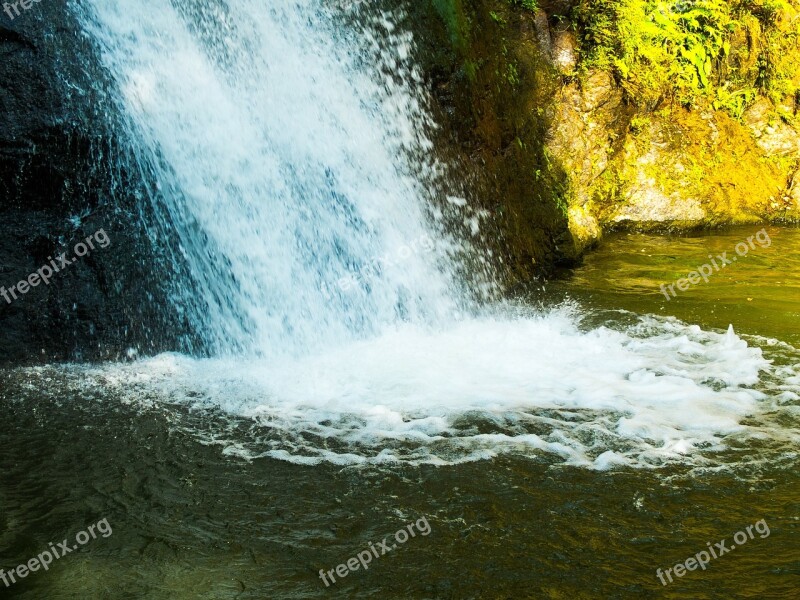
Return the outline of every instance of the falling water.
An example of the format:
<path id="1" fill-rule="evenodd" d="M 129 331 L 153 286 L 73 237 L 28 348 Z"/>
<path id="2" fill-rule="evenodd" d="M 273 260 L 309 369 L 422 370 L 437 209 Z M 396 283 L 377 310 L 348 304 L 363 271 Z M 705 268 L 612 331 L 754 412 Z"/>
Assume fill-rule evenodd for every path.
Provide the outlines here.
<path id="1" fill-rule="evenodd" d="M 363 31 L 346 35 L 333 24 L 333 13 L 317 0 L 236 0 L 98 0 L 86 2 L 80 18 L 101 49 L 102 60 L 116 82 L 138 160 L 150 166 L 159 190 L 157 206 L 181 239 L 181 254 L 192 275 L 192 294 L 202 298 L 191 320 L 218 352 L 247 351 L 263 355 L 307 351 L 374 333 L 395 322 L 434 322 L 454 315 L 453 278 L 443 269 L 438 238 L 430 229 L 428 184 L 437 174 L 426 132 L 432 126 L 425 112 L 418 71 L 407 63 L 413 48 L 410 34 L 398 31 L 390 13 L 373 14 Z M 360 67 L 366 54 L 389 74 Z"/>

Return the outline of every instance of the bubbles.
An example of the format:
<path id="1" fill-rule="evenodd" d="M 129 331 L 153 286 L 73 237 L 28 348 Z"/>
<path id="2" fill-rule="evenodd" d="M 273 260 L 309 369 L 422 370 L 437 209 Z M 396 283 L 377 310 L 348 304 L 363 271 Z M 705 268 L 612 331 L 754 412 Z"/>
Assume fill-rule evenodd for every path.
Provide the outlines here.
<path id="1" fill-rule="evenodd" d="M 419 72 L 413 65 L 414 41 L 396 14 L 371 9 L 349 29 L 338 27 L 316 1 L 223 0 L 89 0 L 76 9 L 115 81 L 139 168 L 147 168 L 159 193 L 151 199 L 162 228 L 175 230 L 189 277 L 176 283 L 188 317 L 216 359 L 199 359 L 169 354 L 130 363 L 65 368 L 62 374 L 73 388 L 88 395 L 174 409 L 173 426 L 191 429 L 205 443 L 220 444 L 231 459 L 267 456 L 304 464 L 454 464 L 511 453 L 592 469 L 649 468 L 671 463 L 711 466 L 724 462 L 726 452 L 768 439 L 793 441 L 798 380 L 795 367 L 784 363 L 779 369 L 732 330 L 716 334 L 675 321 L 649 318 L 590 327 L 569 307 L 540 314 L 513 314 L 502 310 L 464 317 L 465 296 L 452 255 L 464 255 L 487 268 L 488 278 L 470 283 L 486 299 L 494 295 L 487 258 L 470 254 L 469 239 L 479 237 L 486 214 L 470 205 L 458 189 L 449 191 L 438 206 L 431 203 L 431 183 L 446 171 L 432 156 L 431 121 Z M 232 427 L 211 429 L 195 415 L 221 411 Z M 462 240 L 449 239 L 434 223 L 457 223 L 465 232 Z M 435 241 L 422 253 L 401 250 L 420 239 Z"/>
<path id="2" fill-rule="evenodd" d="M 230 418 L 248 423 L 246 436 L 220 439 L 219 432 L 196 430 L 200 438 L 209 435 L 234 456 L 267 456 L 310 465 L 325 461 L 341 464 L 427 463 L 447 465 L 512 453 L 593 469 L 648 468 L 671 463 L 713 466 L 730 446 L 762 438 L 767 431 L 772 439 L 797 435 L 766 418 L 776 406 L 787 403 L 787 380 L 775 386 L 766 383 L 775 369 L 760 348 L 750 346 L 733 332 L 710 333 L 676 321 L 644 317 L 632 325 L 585 328 L 573 311 L 565 308 L 539 315 L 482 317 L 443 330 L 407 325 L 388 329 L 374 339 L 351 343 L 300 359 L 258 360 L 193 359 L 172 353 L 126 365 L 109 365 L 99 368 L 77 367 L 70 371 L 76 386 L 101 387 L 104 392 L 137 403 L 142 398 L 198 411 L 221 409 Z"/>

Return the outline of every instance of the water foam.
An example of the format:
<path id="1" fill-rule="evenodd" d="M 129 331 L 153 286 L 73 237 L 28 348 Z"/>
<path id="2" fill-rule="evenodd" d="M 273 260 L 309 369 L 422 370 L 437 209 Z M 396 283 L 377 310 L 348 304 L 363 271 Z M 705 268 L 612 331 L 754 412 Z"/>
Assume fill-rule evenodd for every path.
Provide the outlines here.
<path id="1" fill-rule="evenodd" d="M 717 334 L 675 321 L 646 317 L 633 326 L 584 328 L 572 310 L 563 309 L 536 316 L 495 316 L 465 321 L 442 331 L 410 325 L 389 329 L 380 336 L 298 359 L 269 360 L 195 359 L 172 353 L 126 365 L 75 368 L 76 386 L 100 387 L 131 402 L 156 402 L 202 411 L 220 408 L 228 415 L 258 424 L 248 437 L 220 437 L 219 432 L 206 432 L 232 456 L 269 456 L 294 462 L 352 464 L 395 462 L 453 464 L 511 452 L 599 470 L 616 466 L 653 467 L 674 461 L 713 465 L 715 453 L 726 449 L 731 441 L 764 435 L 765 426 L 758 420 L 778 403 L 789 404 L 786 393 L 800 393 L 800 381 L 782 375 L 780 387 L 763 386 L 763 376 L 775 370 L 759 348 L 751 347 L 731 330 Z"/>
<path id="2" fill-rule="evenodd" d="M 750 347 L 732 331 L 717 334 L 675 322 L 643 318 L 636 324 L 588 328 L 566 308 L 540 315 L 496 313 L 466 318 L 461 313 L 466 303 L 450 256 L 457 247 L 435 225 L 443 210 L 464 211 L 470 236 L 479 233 L 480 221 L 454 189 L 436 206 L 430 184 L 442 177 L 426 132 L 432 127 L 419 74 L 412 63 L 413 39 L 399 27 L 400 13 L 359 11 L 359 28 L 342 28 L 316 0 L 238 0 L 87 0 L 74 7 L 113 79 L 137 166 L 154 182 L 153 206 L 163 228 L 173 229 L 182 242 L 175 259 L 185 263 L 193 281 L 180 282 L 190 319 L 216 358 L 200 359 L 174 354 L 103 367 L 73 366 L 60 373 L 76 389 L 146 405 L 153 402 L 189 413 L 222 410 L 228 419 L 246 419 L 248 434 L 195 429 L 205 441 L 222 444 L 230 456 L 270 456 L 295 462 L 351 464 L 396 462 L 450 464 L 513 452 L 599 469 L 622 465 L 646 467 L 677 461 L 713 464 L 713 455 L 744 437 L 765 435 L 762 417 L 779 402 L 785 417 L 799 391 L 794 369 L 779 374 L 758 348 Z M 433 249 L 370 265 L 421 238 L 436 240 Z"/>

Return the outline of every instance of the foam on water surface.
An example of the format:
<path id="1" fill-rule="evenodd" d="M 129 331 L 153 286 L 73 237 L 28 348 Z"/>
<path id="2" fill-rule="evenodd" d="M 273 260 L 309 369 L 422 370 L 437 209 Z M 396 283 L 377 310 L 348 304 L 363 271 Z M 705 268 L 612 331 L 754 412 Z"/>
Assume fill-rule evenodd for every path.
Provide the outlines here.
<path id="1" fill-rule="evenodd" d="M 392 328 L 376 338 L 348 344 L 299 359 L 195 359 L 172 353 L 127 364 L 69 367 L 70 386 L 135 403 L 156 403 L 200 412 L 220 408 L 228 417 L 252 423 L 251 434 L 240 437 L 199 430 L 200 437 L 223 445 L 232 456 L 268 456 L 312 465 L 324 460 L 340 464 L 400 462 L 450 464 L 512 452 L 600 470 L 619 466 L 650 467 L 672 462 L 713 465 L 715 454 L 748 439 L 797 440 L 797 429 L 767 422 L 764 417 L 781 405 L 796 406 L 800 385 L 794 366 L 773 367 L 760 348 L 750 346 L 733 332 L 713 333 L 672 320 L 644 318 L 631 326 L 584 328 L 569 308 L 536 316 L 491 316 L 465 321 L 445 330 L 408 326 Z M 779 385 L 767 383 L 778 374 Z"/>

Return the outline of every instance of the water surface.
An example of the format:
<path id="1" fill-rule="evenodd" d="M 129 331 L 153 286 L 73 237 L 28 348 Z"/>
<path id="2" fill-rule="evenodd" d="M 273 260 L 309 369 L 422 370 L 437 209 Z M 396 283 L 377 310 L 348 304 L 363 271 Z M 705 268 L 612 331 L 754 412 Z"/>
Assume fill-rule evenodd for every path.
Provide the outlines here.
<path id="1" fill-rule="evenodd" d="M 32 598 L 513 598 L 796 598 L 800 583 L 800 483 L 797 452 L 798 417 L 796 326 L 787 316 L 797 311 L 796 276 L 774 264 L 796 264 L 800 257 L 797 230 L 771 228 L 772 248 L 667 304 L 656 287 L 692 269 L 713 249 L 728 248 L 741 237 L 740 231 L 701 237 L 622 236 L 610 240 L 571 276 L 528 298 L 530 303 L 574 302 L 561 312 L 488 319 L 474 330 L 406 335 L 404 348 L 372 357 L 393 359 L 383 369 L 364 363 L 376 345 L 354 353 L 363 363 L 338 380 L 324 368 L 344 364 L 325 354 L 315 366 L 320 390 L 302 379 L 303 367 L 274 388 L 289 403 L 293 392 L 307 397 L 279 420 L 264 413 L 272 401 L 262 388 L 279 372 L 249 364 L 225 378 L 213 369 L 233 366 L 170 355 L 123 365 L 50 367 L 5 371 L 0 378 L 0 400 L 6 424 L 0 431 L 1 566 L 9 568 L 105 516 L 115 530 L 4 592 L 7 597 Z M 327 589 L 319 578 L 318 569 L 330 569 L 424 515 L 431 525 L 431 535 L 415 538 Z M 665 587 L 655 574 L 764 519 L 771 530 Z M 404 390 L 402 378 L 423 368 L 410 351 L 416 341 L 422 362 L 434 360 L 424 344 L 439 343 L 438 352 L 462 346 L 463 369 L 438 378 L 424 372 Z M 638 397 L 639 416 L 699 443 L 667 451 L 619 423 L 634 416 Z M 605 384 L 620 385 L 613 363 L 640 360 L 642 380 L 605 397 Z M 461 416 L 443 425 L 418 412 L 437 396 Z M 697 395 L 700 408 L 667 397 L 670 381 Z M 351 423 L 324 420 L 347 411 L 329 401 L 349 391 Z M 399 416 L 370 415 L 358 404 L 372 397 L 374 407 Z M 598 398 L 598 405 L 556 406 L 569 398 Z M 596 461 L 607 450 L 631 462 Z M 424 400 L 404 411 L 414 393 Z M 521 365 L 504 364 L 522 351 Z M 451 364 L 442 356 L 431 372 Z M 650 372 L 656 383 L 643 388 Z M 555 385 L 559 376 L 571 392 Z"/>

